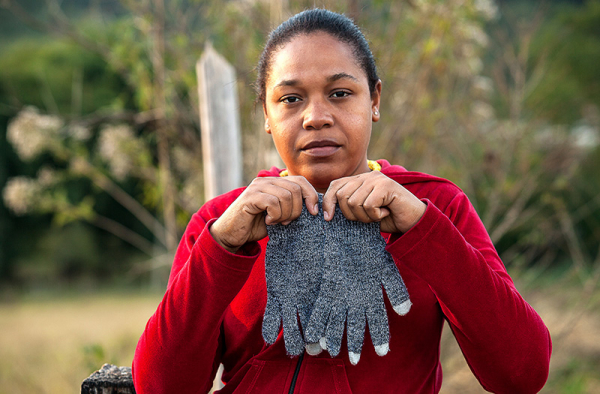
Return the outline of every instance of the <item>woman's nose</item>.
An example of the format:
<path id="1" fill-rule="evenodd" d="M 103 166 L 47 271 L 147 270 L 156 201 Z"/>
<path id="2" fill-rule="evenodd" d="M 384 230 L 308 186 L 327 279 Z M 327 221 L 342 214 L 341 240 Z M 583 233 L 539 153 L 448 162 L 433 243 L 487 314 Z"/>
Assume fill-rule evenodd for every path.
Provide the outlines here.
<path id="1" fill-rule="evenodd" d="M 319 130 L 325 127 L 331 127 L 333 124 L 333 117 L 330 110 L 328 103 L 324 102 L 320 100 L 311 100 L 306 107 L 303 114 L 303 128 L 307 130 Z"/>

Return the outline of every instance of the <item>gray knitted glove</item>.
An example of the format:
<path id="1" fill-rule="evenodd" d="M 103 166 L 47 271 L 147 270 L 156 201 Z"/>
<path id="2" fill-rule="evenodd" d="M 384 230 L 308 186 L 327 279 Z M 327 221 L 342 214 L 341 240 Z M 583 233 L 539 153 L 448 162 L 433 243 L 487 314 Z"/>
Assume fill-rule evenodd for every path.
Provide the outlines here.
<path id="1" fill-rule="evenodd" d="M 267 291 L 267 302 L 263 320 L 262 332 L 264 340 L 269 344 L 273 344 L 277 339 L 282 320 L 283 322 L 283 334 L 286 350 L 291 355 L 300 355 L 306 346 L 298 322 L 298 316 L 302 327 L 306 327 L 319 291 L 324 262 L 323 252 L 324 238 L 322 211 L 316 216 L 311 215 L 303 205 L 302 214 L 288 225 L 267 225 L 267 231 L 269 238 L 267 245 L 265 259 L 265 268 Z M 321 194 L 318 199 L 322 202 Z"/>
<path id="2" fill-rule="evenodd" d="M 307 342 L 318 342 L 334 357 L 339 353 L 344 330 L 344 323 L 347 319 L 347 342 L 350 362 L 354 365 L 359 361 L 367 322 L 374 347 L 378 355 L 383 356 L 389 351 L 389 325 L 382 292 L 382 285 L 394 309 L 400 315 L 404 315 L 410 310 L 411 304 L 407 290 L 391 255 L 385 250 L 386 242 L 381 236 L 379 223 L 365 223 L 347 220 L 336 205 L 336 211 L 332 220 L 325 225 L 325 264 L 320 292 L 305 332 Z"/>

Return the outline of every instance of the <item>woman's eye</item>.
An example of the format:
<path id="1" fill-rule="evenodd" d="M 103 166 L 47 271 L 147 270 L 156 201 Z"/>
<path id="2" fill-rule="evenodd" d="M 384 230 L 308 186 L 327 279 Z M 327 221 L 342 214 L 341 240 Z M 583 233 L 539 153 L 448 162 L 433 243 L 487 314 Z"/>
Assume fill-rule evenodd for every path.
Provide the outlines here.
<path id="1" fill-rule="evenodd" d="M 284 103 L 289 103 L 287 104 L 295 103 L 300 101 L 300 98 L 298 97 L 292 96 L 289 96 L 282 98 L 280 101 Z"/>
<path id="2" fill-rule="evenodd" d="M 336 98 L 341 98 L 346 97 L 350 95 L 350 93 L 346 91 L 337 91 L 333 93 L 332 93 L 331 97 Z"/>

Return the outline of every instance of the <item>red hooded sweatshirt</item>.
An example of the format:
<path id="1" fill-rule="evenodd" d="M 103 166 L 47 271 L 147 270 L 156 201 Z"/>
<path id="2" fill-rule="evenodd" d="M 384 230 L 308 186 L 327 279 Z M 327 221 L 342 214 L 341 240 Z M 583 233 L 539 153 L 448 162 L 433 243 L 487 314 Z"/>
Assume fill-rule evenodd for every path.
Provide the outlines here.
<path id="1" fill-rule="evenodd" d="M 338 357 L 332 358 L 325 351 L 316 356 L 291 357 L 287 355 L 281 333 L 275 344 L 267 346 L 261 335 L 263 315 L 267 299 L 264 260 L 267 238 L 246 245 L 235 255 L 219 246 L 209 233 L 209 227 L 245 189 L 237 189 L 208 201 L 191 219 L 176 253 L 165 295 L 140 338 L 133 362 L 134 383 L 138 394 L 178 393 L 207 393 L 221 362 L 224 366 L 222 393 L 289 393 L 292 384 L 294 393 L 439 393 L 442 381 L 442 372 L 439 357 L 440 340 L 444 321 L 448 322 L 473 373 L 486 390 L 497 393 L 537 393 L 547 381 L 552 339 L 538 314 L 518 293 L 475 210 L 464 193 L 449 181 L 418 172 L 411 172 L 380 159 L 382 173 L 397 181 L 427 204 L 426 212 L 419 222 L 405 234 L 382 234 L 387 240 L 387 249 L 394 259 L 408 289 L 413 306 L 406 316 L 397 316 L 386 299 L 391 337 L 389 353 L 381 358 L 375 352 L 366 329 L 360 362 L 354 366 L 349 363 L 345 339 Z M 279 176 L 280 169 L 274 168 L 257 176 Z"/>

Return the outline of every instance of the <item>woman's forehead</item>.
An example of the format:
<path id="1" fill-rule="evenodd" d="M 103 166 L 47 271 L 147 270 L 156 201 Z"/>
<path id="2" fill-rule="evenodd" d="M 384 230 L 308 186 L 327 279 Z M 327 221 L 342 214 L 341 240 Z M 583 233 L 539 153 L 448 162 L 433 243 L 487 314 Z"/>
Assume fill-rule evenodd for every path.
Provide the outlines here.
<path id="1" fill-rule="evenodd" d="M 347 77 L 359 80 L 367 80 L 367 76 L 358 63 L 352 47 L 347 43 L 325 32 L 316 32 L 314 33 L 298 35 L 280 47 L 273 55 L 267 85 L 274 87 L 284 84 L 289 85 L 305 78 L 312 78 L 318 76 L 325 80 L 336 79 Z"/>

